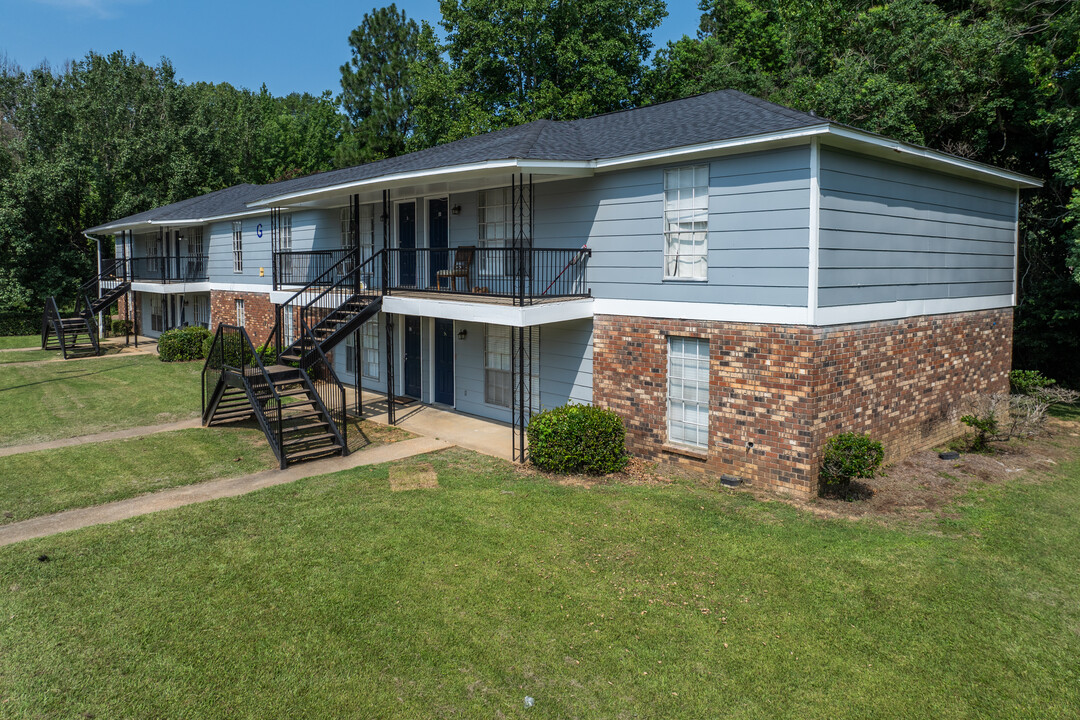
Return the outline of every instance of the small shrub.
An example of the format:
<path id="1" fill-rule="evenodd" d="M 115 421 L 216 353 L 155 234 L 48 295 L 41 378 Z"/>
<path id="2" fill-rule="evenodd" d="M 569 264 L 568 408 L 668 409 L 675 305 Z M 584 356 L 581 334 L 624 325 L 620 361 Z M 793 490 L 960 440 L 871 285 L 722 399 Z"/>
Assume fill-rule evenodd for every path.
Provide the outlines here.
<path id="1" fill-rule="evenodd" d="M 620 471 L 625 468 L 628 461 L 625 445 L 625 430 L 621 419 L 614 411 L 583 405 L 567 405 L 539 413 L 533 417 L 527 428 L 530 459 L 541 470 L 562 473 L 582 472 L 594 475 L 602 475 Z"/>
<path id="2" fill-rule="evenodd" d="M 211 333 L 204 339 L 203 343 L 202 352 L 202 356 L 204 359 L 208 357 L 214 342 L 215 335 Z"/>
<path id="3" fill-rule="evenodd" d="M 853 432 L 848 432 L 833 436 L 825 444 L 819 478 L 823 489 L 842 492 L 846 497 L 849 493 L 851 480 L 856 478 L 869 479 L 875 477 L 884 459 L 884 450 L 882 444 L 866 435 Z"/>
<path id="4" fill-rule="evenodd" d="M 233 367 L 239 367 L 241 362 L 241 340 L 239 335 L 225 335 L 224 340 L 224 361 L 226 365 Z M 256 349 L 264 365 L 274 364 L 276 360 L 276 352 L 274 347 L 268 344 L 264 344 Z M 215 334 L 209 334 L 202 342 L 202 358 L 206 358 L 210 355 L 215 339 Z M 254 360 L 250 356 L 250 350 L 244 349 L 243 355 L 248 365 L 255 365 Z"/>
<path id="5" fill-rule="evenodd" d="M 1040 371 L 1023 370 L 1012 370 L 1009 375 L 1012 394 L 1029 395 L 1033 394 L 1040 389 L 1048 387 L 1056 384 L 1056 380 L 1045 377 Z"/>
<path id="6" fill-rule="evenodd" d="M 205 357 L 204 349 L 204 341 L 209 335 L 209 331 L 199 326 L 190 326 L 163 332 L 158 340 L 158 351 L 160 360 L 164 362 L 179 362 L 197 360 Z"/>
<path id="7" fill-rule="evenodd" d="M 133 325 L 132 321 L 124 319 L 111 319 L 109 333 L 114 337 L 125 336 L 131 332 Z"/>
<path id="8" fill-rule="evenodd" d="M 970 442 L 970 450 L 974 452 L 986 452 L 989 448 L 989 442 L 996 434 L 998 430 L 998 421 L 995 413 L 991 410 L 983 414 L 970 414 L 960 417 L 961 422 L 975 430 Z"/>
<path id="9" fill-rule="evenodd" d="M 277 356 L 275 348 L 268 343 L 256 348 L 264 365 L 274 364 L 276 362 Z"/>

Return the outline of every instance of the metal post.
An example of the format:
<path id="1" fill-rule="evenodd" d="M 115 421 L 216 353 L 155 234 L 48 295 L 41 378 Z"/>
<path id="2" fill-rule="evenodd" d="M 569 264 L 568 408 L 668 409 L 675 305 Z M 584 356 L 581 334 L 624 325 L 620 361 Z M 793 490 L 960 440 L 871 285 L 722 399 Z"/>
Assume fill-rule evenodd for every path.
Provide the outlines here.
<path id="1" fill-rule="evenodd" d="M 134 319 L 133 324 L 134 343 L 136 350 L 138 347 L 139 322 L 138 315 L 138 297 L 137 292 L 132 291 L 132 310 Z"/>
<path id="2" fill-rule="evenodd" d="M 387 363 L 387 390 L 386 394 L 387 402 L 387 420 L 389 425 L 396 425 L 394 363 L 393 342 L 394 328 L 393 315 L 388 313 L 386 316 L 386 339 L 387 351 L 386 355 Z"/>
<path id="3" fill-rule="evenodd" d="M 98 278 L 97 282 L 98 294 L 99 299 L 101 296 L 101 279 L 102 271 L 101 242 L 100 238 L 96 238 L 97 262 L 97 270 Z M 99 339 L 104 339 L 103 315 L 103 311 L 99 308 L 98 317 L 98 327 Z"/>

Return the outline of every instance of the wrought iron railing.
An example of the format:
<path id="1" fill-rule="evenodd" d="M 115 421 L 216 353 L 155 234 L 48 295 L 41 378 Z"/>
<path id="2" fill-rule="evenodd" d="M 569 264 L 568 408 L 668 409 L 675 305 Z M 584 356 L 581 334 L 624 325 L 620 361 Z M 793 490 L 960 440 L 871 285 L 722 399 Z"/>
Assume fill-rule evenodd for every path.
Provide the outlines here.
<path id="1" fill-rule="evenodd" d="M 208 255 L 189 255 L 164 257 L 166 256 L 133 258 L 131 262 L 131 276 L 134 280 L 146 282 L 172 283 L 177 282 L 197 282 L 209 280 L 208 267 Z"/>
<path id="2" fill-rule="evenodd" d="M 306 285 L 320 278 L 329 279 L 339 279 L 326 273 L 333 268 L 342 273 L 351 269 L 350 257 L 356 257 L 353 249 L 343 249 L 312 251 L 282 251 L 274 253 L 273 282 L 276 290 L 289 286 L 299 286 Z"/>
<path id="3" fill-rule="evenodd" d="M 300 369 L 302 378 L 309 387 L 310 393 L 323 412 L 333 419 L 333 429 L 345 453 L 347 453 L 347 405 L 345 389 L 327 357 L 313 335 L 309 326 L 301 318 L 301 328 L 300 345 L 308 351 L 301 353 Z"/>
<path id="4" fill-rule="evenodd" d="M 45 300 L 42 319 L 42 350 L 46 349 L 49 329 L 52 329 L 57 338 L 63 356 L 66 360 L 67 353 L 66 341 L 64 335 L 60 313 L 54 297 L 50 297 Z"/>

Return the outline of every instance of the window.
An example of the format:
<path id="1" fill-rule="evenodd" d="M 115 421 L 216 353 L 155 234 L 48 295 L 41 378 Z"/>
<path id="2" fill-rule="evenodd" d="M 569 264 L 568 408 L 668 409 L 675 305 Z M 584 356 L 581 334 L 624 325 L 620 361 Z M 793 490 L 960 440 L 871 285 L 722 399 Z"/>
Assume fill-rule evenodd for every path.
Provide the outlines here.
<path id="1" fill-rule="evenodd" d="M 708 340 L 682 337 L 668 337 L 668 440 L 673 443 L 703 449 L 708 447 L 709 395 L 709 355 Z"/>
<path id="2" fill-rule="evenodd" d="M 291 214 L 284 214 L 280 216 L 281 226 L 279 236 L 279 251 L 284 252 L 292 252 L 292 218 Z"/>
<path id="3" fill-rule="evenodd" d="M 359 225 L 358 230 L 361 261 L 365 260 L 373 255 L 374 239 L 374 205 L 369 204 L 359 206 Z M 341 244 L 342 249 L 352 249 L 354 245 L 351 227 L 350 207 L 345 207 L 340 210 Z"/>
<path id="4" fill-rule="evenodd" d="M 200 296 L 193 297 L 193 308 L 194 324 L 198 325 L 205 328 L 209 328 L 209 306 L 208 299 Z"/>
<path id="5" fill-rule="evenodd" d="M 478 192 L 478 248 L 503 248 L 509 246 L 512 241 L 514 221 L 513 215 L 512 188 L 501 188 Z M 485 275 L 504 275 L 503 253 L 481 251 L 479 255 L 480 272 Z M 530 222 L 527 211 L 523 220 L 526 225 Z"/>
<path id="6" fill-rule="evenodd" d="M 295 340 L 295 313 L 292 304 L 287 304 L 282 309 L 282 331 L 281 333 L 283 346 L 287 347 L 292 345 Z"/>
<path id="7" fill-rule="evenodd" d="M 158 295 L 150 295 L 151 305 L 151 330 L 155 332 L 162 332 L 164 329 L 163 308 L 162 297 Z"/>
<path id="8" fill-rule="evenodd" d="M 186 253 L 189 258 L 200 258 L 204 255 L 203 235 L 203 231 L 201 227 L 186 228 L 182 233 L 181 238 L 186 241 Z"/>
<path id="9" fill-rule="evenodd" d="M 235 302 L 236 325 L 244 328 L 245 324 L 244 299 L 236 299 Z"/>
<path id="10" fill-rule="evenodd" d="M 355 377 L 356 371 L 356 356 L 355 333 L 350 333 L 345 340 L 345 356 L 346 372 Z"/>
<path id="11" fill-rule="evenodd" d="M 486 329 L 484 358 L 485 362 L 485 402 L 494 405 L 510 407 L 511 403 L 511 335 L 509 327 L 488 325 Z"/>
<path id="12" fill-rule="evenodd" d="M 704 280 L 707 276 L 708 177 L 708 166 L 703 165 L 665 170 L 664 190 L 665 279 L 683 279 Z"/>
<path id="13" fill-rule="evenodd" d="M 362 327 L 361 339 L 362 343 L 362 370 L 363 376 L 372 379 L 378 379 L 380 367 L 379 356 L 379 324 L 376 317 L 364 323 Z"/>
<path id="14" fill-rule="evenodd" d="M 232 226 L 233 273 L 243 273 L 242 243 L 242 222 L 238 221 L 233 221 Z"/>

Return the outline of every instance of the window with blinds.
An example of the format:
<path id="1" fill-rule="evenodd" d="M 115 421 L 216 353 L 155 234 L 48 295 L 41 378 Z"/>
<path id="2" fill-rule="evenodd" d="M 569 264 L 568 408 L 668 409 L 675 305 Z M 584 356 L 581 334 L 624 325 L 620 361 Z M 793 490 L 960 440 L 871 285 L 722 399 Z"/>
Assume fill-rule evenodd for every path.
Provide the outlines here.
<path id="1" fill-rule="evenodd" d="M 668 440 L 673 443 L 703 449 L 708 447 L 709 397 L 709 348 L 707 339 L 680 337 L 668 337 Z"/>
<path id="2" fill-rule="evenodd" d="M 363 324 L 361 333 L 362 351 L 362 373 L 364 377 L 377 380 L 379 376 L 380 365 L 379 360 L 379 324 L 377 319 L 373 318 Z"/>
<path id="3" fill-rule="evenodd" d="M 511 363 L 510 328 L 505 326 L 486 325 L 484 358 L 485 368 L 485 403 L 510 408 L 512 387 L 511 382 Z"/>
<path id="4" fill-rule="evenodd" d="M 232 224 L 232 240 L 233 262 L 233 273 L 243 273 L 242 240 L 242 222 L 235 220 Z"/>
<path id="5" fill-rule="evenodd" d="M 512 194 L 512 188 L 499 188 L 499 189 L 480 191 L 478 195 L 478 247 L 483 249 L 512 247 L 514 224 Z M 491 252 L 481 252 L 479 265 L 481 273 L 489 275 L 503 275 L 505 270 L 503 253 Z M 526 207 L 522 223 L 527 226 L 529 222 L 529 212 Z"/>
<path id="6" fill-rule="evenodd" d="M 245 322 L 244 299 L 235 299 L 235 307 L 236 323 L 238 327 L 245 327 Z"/>
<path id="7" fill-rule="evenodd" d="M 665 256 L 664 279 L 680 279 L 703 280 L 707 278 L 708 181 L 708 165 L 702 165 L 665 170 L 664 211 Z"/>

